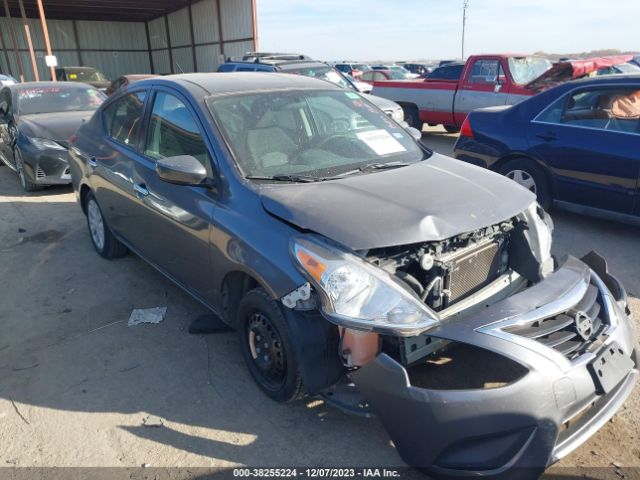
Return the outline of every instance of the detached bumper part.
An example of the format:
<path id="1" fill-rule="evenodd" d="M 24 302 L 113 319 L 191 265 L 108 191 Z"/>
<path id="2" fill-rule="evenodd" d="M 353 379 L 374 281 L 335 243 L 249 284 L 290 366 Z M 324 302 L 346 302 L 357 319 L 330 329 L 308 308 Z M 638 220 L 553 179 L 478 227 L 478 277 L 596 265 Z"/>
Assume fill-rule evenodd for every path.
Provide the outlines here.
<path id="1" fill-rule="evenodd" d="M 635 339 L 634 327 L 624 308 L 626 297 L 620 283 L 606 273 L 606 266 L 595 253 L 584 258 L 590 265 L 571 257 L 543 281 L 472 316 L 446 322 L 429 333 L 435 337 L 487 350 L 524 367 L 528 372 L 505 386 L 480 389 L 474 384 L 467 389 L 421 388 L 411 384 L 410 372 L 388 355 L 381 354 L 373 361 L 350 375 L 386 428 L 400 455 L 408 464 L 426 470 L 435 477 L 461 477 L 480 474 L 494 478 L 521 478 L 537 478 L 545 468 L 577 448 L 611 418 L 630 394 L 639 376 L 640 354 Z M 602 307 L 602 327 L 588 339 L 580 338 L 580 350 L 568 355 L 553 347 L 552 339 L 567 335 L 567 329 L 544 336 L 532 337 L 530 332 L 556 322 L 557 317 L 573 312 L 587 294 L 591 295 L 593 284 L 598 288 L 598 302 Z M 615 348 L 616 359 L 609 371 L 601 372 L 616 385 L 597 379 L 596 362 Z M 528 336 L 510 333 L 515 325 L 533 326 L 524 330 Z M 614 294 L 608 289 L 609 285 L 618 290 Z"/>

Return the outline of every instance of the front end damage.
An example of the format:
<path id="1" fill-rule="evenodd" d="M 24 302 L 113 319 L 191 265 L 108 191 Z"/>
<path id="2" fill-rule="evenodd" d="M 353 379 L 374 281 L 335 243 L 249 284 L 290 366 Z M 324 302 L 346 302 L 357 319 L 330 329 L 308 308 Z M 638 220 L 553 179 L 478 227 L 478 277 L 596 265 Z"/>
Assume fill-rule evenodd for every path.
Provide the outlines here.
<path id="1" fill-rule="evenodd" d="M 327 313 L 321 290 L 335 288 L 335 279 L 324 286 L 314 282 L 313 275 L 308 276 L 319 298 L 310 293 L 293 292 L 299 303 L 310 310 L 317 301 L 324 316 L 338 325 L 339 339 L 327 348 L 336 348 L 349 377 L 386 428 L 403 460 L 438 477 L 478 475 L 506 477 L 521 469 L 520 475 L 533 477 L 583 443 L 611 418 L 633 389 L 639 373 L 640 355 L 624 289 L 607 271 L 605 261 L 594 252 L 580 260 L 570 257 L 557 262 L 550 256 L 551 226 L 547 215 L 535 205 L 517 217 L 439 242 L 358 252 L 367 264 L 388 274 L 428 308 L 436 320 L 422 331 L 393 330 L 393 316 L 381 319 L 378 312 L 370 331 L 341 314 Z M 324 279 L 324 268 L 332 268 L 320 262 L 309 264 Z M 350 285 L 357 280 L 341 272 L 340 280 Z M 407 315 L 408 307 L 398 300 L 396 310 Z M 323 375 L 333 383 L 336 368 Z"/>
<path id="2" fill-rule="evenodd" d="M 617 410 L 631 392 L 637 380 L 640 360 L 632 322 L 626 311 L 622 287 L 616 292 L 610 291 L 597 273 L 582 261 L 569 257 L 556 271 L 539 283 L 499 302 L 464 320 L 447 322 L 429 332 L 430 341 L 446 342 L 451 351 L 436 352 L 423 361 L 408 365 L 384 352 L 350 375 L 388 431 L 400 455 L 409 464 L 442 476 L 463 476 L 478 473 L 499 476 L 520 468 L 535 477 L 546 467 L 569 453 L 596 432 Z M 468 376 L 452 384 L 431 382 L 418 372 L 428 368 L 436 355 L 454 361 L 470 348 L 478 350 L 477 361 L 488 360 L 492 363 L 466 365 Z M 575 319 L 589 313 L 592 326 L 591 334 L 584 330 L 580 333 Z M 596 298 L 587 313 L 582 307 L 590 301 L 595 291 Z M 614 277 L 606 276 L 608 283 L 616 283 Z"/>

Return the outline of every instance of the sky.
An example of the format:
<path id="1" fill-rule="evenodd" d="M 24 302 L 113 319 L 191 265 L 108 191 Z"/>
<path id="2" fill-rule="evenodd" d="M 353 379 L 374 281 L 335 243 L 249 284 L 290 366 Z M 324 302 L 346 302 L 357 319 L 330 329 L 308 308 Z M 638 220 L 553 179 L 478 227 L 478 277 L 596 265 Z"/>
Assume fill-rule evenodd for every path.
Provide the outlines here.
<path id="1" fill-rule="evenodd" d="M 399 60 L 461 58 L 462 6 L 464 0 L 257 0 L 259 50 L 303 53 L 320 60 Z M 542 51 L 549 53 L 576 53 L 600 49 L 640 50 L 640 0 L 469 0 L 466 31 L 465 54 L 510 52 L 527 53 Z"/>

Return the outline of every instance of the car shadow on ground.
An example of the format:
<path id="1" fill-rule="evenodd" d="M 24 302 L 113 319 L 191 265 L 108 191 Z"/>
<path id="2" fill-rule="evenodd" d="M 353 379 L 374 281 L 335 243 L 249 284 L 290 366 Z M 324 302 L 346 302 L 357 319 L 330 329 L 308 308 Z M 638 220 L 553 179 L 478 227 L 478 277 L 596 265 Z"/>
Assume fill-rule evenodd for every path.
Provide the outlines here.
<path id="1" fill-rule="evenodd" d="M 0 341 L 0 414 L 10 415 L 10 422 L 3 421 L 1 437 L 13 439 L 0 455 L 0 464 L 17 459 L 19 465 L 38 464 L 44 450 L 54 466 L 75 465 L 83 461 L 96 465 L 200 465 L 204 466 L 237 464 L 269 466 L 296 465 L 403 465 L 378 421 L 346 415 L 312 398 L 289 405 L 278 405 L 262 394 L 250 379 L 233 333 L 194 337 L 186 332 L 191 321 L 206 310 L 133 254 L 116 261 L 103 260 L 92 250 L 83 215 L 72 194 L 23 193 L 10 187 L 0 199 Z M 126 327 L 132 308 L 168 306 L 167 316 L 161 324 Z M 0 188 L 10 183 L 2 178 Z"/>
<path id="2" fill-rule="evenodd" d="M 83 216 L 73 194 L 24 195 L 0 172 L 0 234 L 0 400 L 1 438 L 12 439 L 3 443 L 0 464 L 71 466 L 137 466 L 148 463 L 157 466 L 223 466 L 237 464 L 256 466 L 376 466 L 399 467 L 404 466 L 378 420 L 351 417 L 313 399 L 282 406 L 266 398 L 255 386 L 246 369 L 234 333 L 203 336 L 188 335 L 188 325 L 205 309 L 133 254 L 114 262 L 101 259 L 92 249 Z M 637 255 L 637 229 L 558 212 L 556 252 L 579 256 L 594 248 L 608 256 L 612 268 L 634 293 L 640 292 L 637 275 L 640 265 Z M 168 306 L 166 319 L 160 324 L 126 327 L 131 309 Z M 607 425 L 597 436 L 604 442 L 621 444 L 638 425 L 638 418 L 627 413 L 629 427 Z M 639 404 L 637 393 L 631 406 Z"/>

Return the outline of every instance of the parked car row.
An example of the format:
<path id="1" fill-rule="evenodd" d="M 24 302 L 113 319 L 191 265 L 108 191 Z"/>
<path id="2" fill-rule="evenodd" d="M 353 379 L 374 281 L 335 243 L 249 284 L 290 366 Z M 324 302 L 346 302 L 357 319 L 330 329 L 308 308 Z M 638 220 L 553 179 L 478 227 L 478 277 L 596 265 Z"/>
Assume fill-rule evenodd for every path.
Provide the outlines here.
<path id="1" fill-rule="evenodd" d="M 553 222 L 535 198 L 546 185 L 534 178 L 535 188 L 467 163 L 490 164 L 521 131 L 490 140 L 503 127 L 533 118 L 541 128 L 530 133 L 548 143 L 576 133 L 563 131 L 566 122 L 611 134 L 637 135 L 635 77 L 598 78 L 599 85 L 575 82 L 548 89 L 513 108 L 465 114 L 455 160 L 433 152 L 421 141 L 421 132 L 401 121 L 402 107 L 381 108 L 329 65 L 309 59 L 254 52 L 249 58 L 225 63 L 227 73 L 174 75 L 130 81 L 107 96 L 91 85 L 67 82 L 10 85 L 0 91 L 3 161 L 37 187 L 39 167 L 48 179 L 69 175 L 87 224 L 88 236 L 98 255 L 110 260 L 134 252 L 214 313 L 213 323 L 234 328 L 249 373 L 266 397 L 285 403 L 312 394 L 355 414 L 374 415 L 382 422 L 403 460 L 436 476 L 492 476 L 532 478 L 582 444 L 616 413 L 637 383 L 640 353 L 624 287 L 607 269 L 605 260 L 593 251 L 582 259 L 551 256 Z M 482 84 L 488 93 L 518 94 L 519 80 L 535 76 L 543 68 L 537 59 L 500 57 L 468 61 L 461 81 Z M 528 171 L 519 162 L 507 172 L 515 180 Z M 618 168 L 616 178 L 631 186 L 629 172 Z M 427 81 L 398 81 L 413 90 Z M 567 72 L 556 68 L 551 83 Z M 566 164 L 555 164 L 554 173 L 561 174 Z M 596 148 L 613 150 L 609 140 Z"/>

